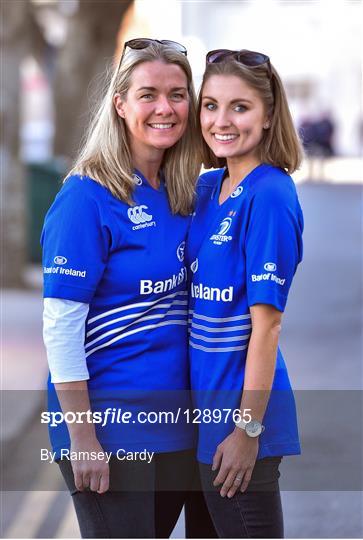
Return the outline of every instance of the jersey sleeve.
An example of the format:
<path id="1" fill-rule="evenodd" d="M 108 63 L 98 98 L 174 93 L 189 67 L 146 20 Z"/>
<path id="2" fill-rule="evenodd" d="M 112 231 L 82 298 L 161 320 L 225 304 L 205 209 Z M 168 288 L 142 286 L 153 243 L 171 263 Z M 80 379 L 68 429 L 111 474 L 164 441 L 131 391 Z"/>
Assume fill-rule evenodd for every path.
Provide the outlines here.
<path id="1" fill-rule="evenodd" d="M 271 184 L 268 188 L 256 193 L 252 199 L 246 239 L 246 275 L 248 306 L 260 303 L 272 305 L 281 312 L 285 310 L 289 289 L 298 264 L 302 258 L 302 241 L 303 219 L 301 210 L 292 180 L 290 178 L 291 184 L 282 187 Z"/>
<path id="2" fill-rule="evenodd" d="M 83 180 L 77 177 L 73 177 L 67 181 L 57 196 L 46 217 L 42 233 L 41 242 L 43 251 L 44 297 L 60 298 L 89 304 L 101 279 L 107 263 L 111 241 L 111 226 L 106 213 L 107 201 L 104 196 L 103 188 L 91 180 Z"/>

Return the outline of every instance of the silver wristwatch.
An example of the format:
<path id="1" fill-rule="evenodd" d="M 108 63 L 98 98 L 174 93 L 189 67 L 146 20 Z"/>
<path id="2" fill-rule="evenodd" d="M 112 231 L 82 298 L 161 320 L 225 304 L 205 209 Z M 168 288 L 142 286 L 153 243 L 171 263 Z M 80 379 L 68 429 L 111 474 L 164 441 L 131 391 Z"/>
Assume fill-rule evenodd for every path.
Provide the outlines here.
<path id="1" fill-rule="evenodd" d="M 248 422 L 245 422 L 245 421 L 241 419 L 240 421 L 235 423 L 235 425 L 237 428 L 245 430 L 247 436 L 254 438 L 259 436 L 265 429 L 265 428 L 260 422 L 256 420 L 252 420 Z"/>

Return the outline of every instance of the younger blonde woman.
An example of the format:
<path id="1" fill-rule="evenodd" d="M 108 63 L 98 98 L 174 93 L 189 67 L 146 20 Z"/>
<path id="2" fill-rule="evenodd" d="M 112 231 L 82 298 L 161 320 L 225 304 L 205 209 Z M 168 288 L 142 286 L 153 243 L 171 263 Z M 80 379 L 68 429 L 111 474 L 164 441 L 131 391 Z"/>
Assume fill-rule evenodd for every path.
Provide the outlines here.
<path id="1" fill-rule="evenodd" d="M 291 118 L 281 79 L 265 54 L 248 51 L 216 50 L 209 52 L 199 100 L 200 126 L 204 142 L 204 163 L 207 168 L 220 167 L 201 176 L 198 186 L 198 200 L 188 240 L 188 257 L 191 269 L 190 340 L 191 381 L 199 417 L 198 457 L 206 501 L 218 535 L 223 538 L 283 537 L 283 524 L 278 481 L 281 456 L 300 453 L 294 399 L 283 357 L 278 347 L 278 338 L 289 289 L 298 264 L 301 260 L 303 219 L 294 184 L 289 175 L 299 166 L 301 155 L 300 145 Z"/>

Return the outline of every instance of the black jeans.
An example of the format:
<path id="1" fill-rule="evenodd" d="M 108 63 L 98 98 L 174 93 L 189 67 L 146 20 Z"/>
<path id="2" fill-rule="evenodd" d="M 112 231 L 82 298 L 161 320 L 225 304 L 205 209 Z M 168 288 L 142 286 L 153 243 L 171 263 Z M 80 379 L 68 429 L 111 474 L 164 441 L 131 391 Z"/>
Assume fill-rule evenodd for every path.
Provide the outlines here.
<path id="1" fill-rule="evenodd" d="M 219 538 L 283 538 L 283 518 L 278 480 L 280 474 L 278 468 L 281 461 L 280 457 L 263 458 L 256 462 L 248 489 L 243 494 L 239 491 L 230 499 L 226 497 L 222 498 L 219 492 L 222 486 L 214 487 L 213 483 L 218 471 L 211 471 L 211 465 L 199 464 L 202 486 L 209 511 Z"/>
<path id="2" fill-rule="evenodd" d="M 72 468 L 69 460 L 63 460 L 58 463 L 72 497 L 82 537 L 87 538 L 168 538 L 173 530 L 184 504 L 186 504 L 186 538 L 217 538 L 200 486 L 198 492 L 199 473 L 193 450 L 155 454 L 150 464 L 140 461 L 120 461 L 112 457 L 110 463 L 110 490 L 101 495 L 87 490 L 80 492 L 75 488 Z"/>

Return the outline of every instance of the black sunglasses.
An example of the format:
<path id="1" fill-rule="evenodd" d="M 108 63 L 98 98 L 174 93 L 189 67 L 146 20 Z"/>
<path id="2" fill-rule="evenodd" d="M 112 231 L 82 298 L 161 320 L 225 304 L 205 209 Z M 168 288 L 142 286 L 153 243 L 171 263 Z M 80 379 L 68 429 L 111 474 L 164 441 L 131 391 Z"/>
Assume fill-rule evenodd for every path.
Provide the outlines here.
<path id="1" fill-rule="evenodd" d="M 241 49 L 243 50 L 237 51 L 223 49 L 216 49 L 208 52 L 206 56 L 206 64 L 212 64 L 217 63 L 226 62 L 230 60 L 235 60 L 245 66 L 250 67 L 258 67 L 266 64 L 268 69 L 268 73 L 270 80 L 272 77 L 272 70 L 270 60 L 268 56 L 262 53 Z"/>
<path id="2" fill-rule="evenodd" d="M 127 47 L 136 50 L 141 50 L 146 48 L 150 46 L 151 44 L 158 43 L 174 49 L 179 52 L 187 56 L 187 49 L 181 44 L 177 42 L 170 40 L 160 40 L 148 38 L 136 38 L 125 42 L 122 54 L 120 60 L 118 68 L 119 69 L 125 54 Z"/>

